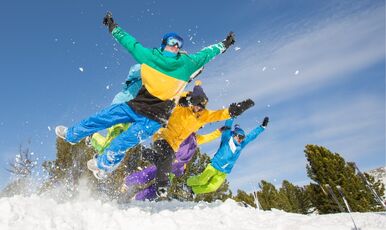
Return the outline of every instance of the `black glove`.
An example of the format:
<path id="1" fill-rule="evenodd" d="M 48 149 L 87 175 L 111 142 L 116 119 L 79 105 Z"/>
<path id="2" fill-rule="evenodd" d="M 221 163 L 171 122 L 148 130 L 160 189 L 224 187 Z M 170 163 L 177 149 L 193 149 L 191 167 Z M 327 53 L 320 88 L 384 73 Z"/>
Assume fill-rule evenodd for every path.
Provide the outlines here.
<path id="1" fill-rule="evenodd" d="M 236 40 L 235 39 L 235 34 L 233 32 L 229 32 L 229 34 L 227 36 L 222 42 L 226 49 L 227 49 L 232 45 L 234 44 Z"/>
<path id="2" fill-rule="evenodd" d="M 248 99 L 238 103 L 232 103 L 229 107 L 229 113 L 231 117 L 235 117 L 240 115 L 245 111 L 251 107 L 254 106 L 254 102 L 250 99 Z"/>
<path id="3" fill-rule="evenodd" d="M 223 132 L 227 130 L 230 130 L 232 128 L 228 126 L 223 126 L 218 129 L 220 130 L 218 131 Z"/>
<path id="4" fill-rule="evenodd" d="M 103 24 L 108 27 L 110 34 L 114 29 L 114 28 L 118 26 L 119 25 L 115 23 L 113 17 L 112 19 L 112 14 L 111 12 L 107 12 L 106 16 L 103 19 Z"/>
<path id="5" fill-rule="evenodd" d="M 178 105 L 185 107 L 188 107 L 190 105 L 191 93 L 192 92 L 188 92 L 187 95 L 179 98 Z"/>
<path id="6" fill-rule="evenodd" d="M 269 117 L 265 117 L 261 125 L 263 127 L 267 127 L 269 121 Z"/>

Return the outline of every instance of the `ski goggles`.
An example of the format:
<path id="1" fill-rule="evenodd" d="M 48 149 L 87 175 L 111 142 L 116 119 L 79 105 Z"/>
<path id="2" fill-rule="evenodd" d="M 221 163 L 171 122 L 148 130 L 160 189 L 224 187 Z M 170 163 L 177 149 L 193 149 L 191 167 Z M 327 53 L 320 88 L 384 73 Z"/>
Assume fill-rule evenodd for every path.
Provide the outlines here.
<path id="1" fill-rule="evenodd" d="M 243 140 L 245 137 L 245 135 L 239 134 L 234 135 L 237 137 L 241 140 Z"/>
<path id="2" fill-rule="evenodd" d="M 183 40 L 181 38 L 173 37 L 169 37 L 168 39 L 167 37 L 166 44 L 166 45 L 171 46 L 176 46 L 177 44 L 178 48 L 180 48 L 181 49 L 183 45 Z"/>

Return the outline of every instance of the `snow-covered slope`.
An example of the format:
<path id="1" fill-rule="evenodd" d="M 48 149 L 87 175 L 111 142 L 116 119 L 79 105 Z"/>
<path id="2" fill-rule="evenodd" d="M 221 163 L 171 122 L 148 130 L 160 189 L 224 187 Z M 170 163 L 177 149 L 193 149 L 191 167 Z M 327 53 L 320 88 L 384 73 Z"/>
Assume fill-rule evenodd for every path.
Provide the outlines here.
<path id="1" fill-rule="evenodd" d="M 69 229 L 112 230 L 126 229 L 157 230 L 186 230 L 195 229 L 204 230 L 249 229 L 253 230 L 262 229 L 289 229 L 293 230 L 300 229 L 314 229 L 323 230 L 340 229 L 348 230 L 354 228 L 349 214 L 315 215 L 310 216 L 286 213 L 281 211 L 259 211 L 255 209 L 242 207 L 232 200 L 214 203 L 183 203 L 175 201 L 169 202 L 136 202 L 123 206 L 113 202 L 104 202 L 85 196 L 81 196 L 73 201 L 63 202 L 58 202 L 53 199 L 41 196 L 34 195 L 29 197 L 17 196 L 0 199 L 0 229 L 4 230 L 13 229 L 24 230 L 31 229 L 58 229 L 65 230 Z M 363 230 L 380 229 L 386 229 L 386 213 L 353 213 L 357 226 Z"/>

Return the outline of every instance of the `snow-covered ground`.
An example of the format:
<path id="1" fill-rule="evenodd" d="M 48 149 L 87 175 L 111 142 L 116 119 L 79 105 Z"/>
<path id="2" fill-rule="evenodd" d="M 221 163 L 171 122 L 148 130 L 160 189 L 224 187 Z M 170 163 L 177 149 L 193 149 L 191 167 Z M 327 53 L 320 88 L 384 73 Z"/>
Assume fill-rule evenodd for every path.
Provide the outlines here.
<path id="1" fill-rule="evenodd" d="M 248 229 L 254 230 L 261 229 L 286 229 L 290 230 L 303 229 L 315 229 L 322 230 L 341 229 L 348 230 L 354 228 L 349 214 L 311 215 L 303 215 L 287 213 L 278 210 L 270 211 L 259 211 L 255 209 L 242 207 L 231 199 L 225 202 L 207 203 L 184 203 L 176 201 L 166 202 L 135 202 L 123 206 L 113 202 L 103 202 L 82 194 L 72 201 L 60 202 L 46 196 L 33 195 L 28 197 L 18 196 L 0 199 L 0 230 L 14 229 L 21 230 L 67 229 L 114 230 L 124 229 L 159 230 L 165 229 L 170 230 L 188 230 L 192 229 L 207 230 L 220 230 L 233 229 L 237 230 Z M 363 230 L 386 229 L 386 213 L 353 213 L 357 227 Z"/>

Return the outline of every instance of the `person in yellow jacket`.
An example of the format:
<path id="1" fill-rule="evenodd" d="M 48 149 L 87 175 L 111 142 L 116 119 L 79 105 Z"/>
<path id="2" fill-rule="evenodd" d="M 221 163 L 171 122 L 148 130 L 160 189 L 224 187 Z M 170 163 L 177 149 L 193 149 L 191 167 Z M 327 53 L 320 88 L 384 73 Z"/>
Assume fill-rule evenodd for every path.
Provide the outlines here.
<path id="1" fill-rule="evenodd" d="M 155 177 L 156 177 L 157 169 L 154 165 L 151 165 L 139 171 L 133 172 L 126 176 L 122 188 L 122 192 L 131 198 L 135 195 L 135 200 L 152 200 L 157 197 L 155 184 L 153 184 Z M 225 128 L 225 126 L 210 133 L 202 135 L 195 133 L 193 133 L 187 138 L 183 141 L 175 155 L 175 159 L 172 164 L 172 172 L 171 176 L 181 177 L 185 172 L 186 166 L 191 160 L 195 153 L 198 146 L 212 141 L 220 137 L 222 132 Z"/>
<path id="2" fill-rule="evenodd" d="M 197 131 L 206 124 L 229 119 L 229 118 L 238 116 L 246 110 L 254 105 L 254 102 L 250 99 L 248 99 L 239 103 L 232 103 L 229 108 L 217 110 L 210 110 L 206 109 L 208 99 L 201 86 L 201 82 L 197 81 L 193 91 L 180 99 L 179 104 L 173 111 L 168 121 L 167 125 L 164 129 L 160 129 L 153 137 L 153 144 L 152 148 L 144 149 L 142 153 L 143 157 L 156 165 L 157 169 L 156 181 L 157 195 L 160 197 L 166 197 L 169 183 L 168 176 L 172 169 L 172 164 L 175 154 L 178 150 L 180 145 L 188 136 Z"/>

